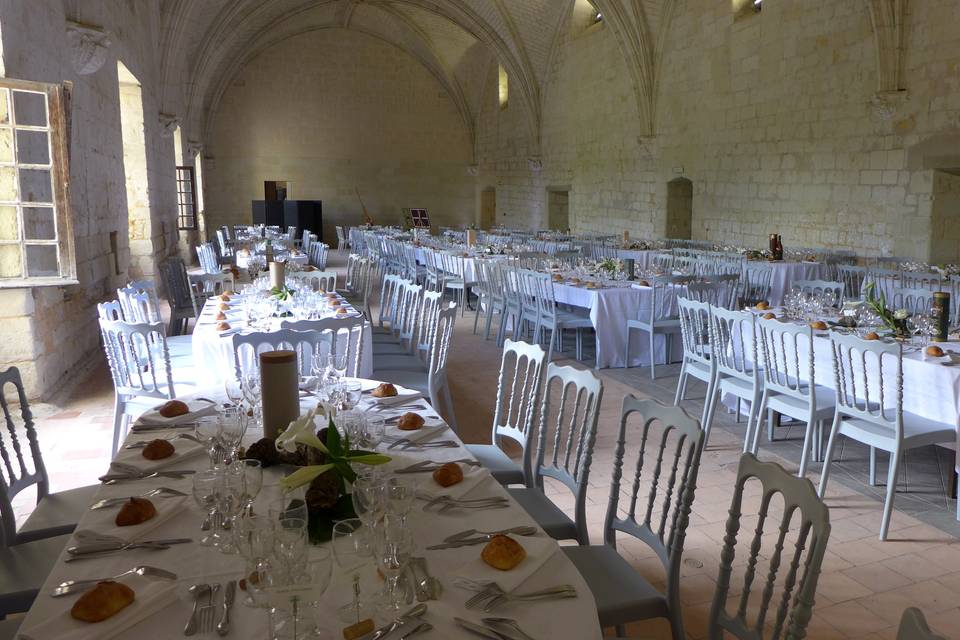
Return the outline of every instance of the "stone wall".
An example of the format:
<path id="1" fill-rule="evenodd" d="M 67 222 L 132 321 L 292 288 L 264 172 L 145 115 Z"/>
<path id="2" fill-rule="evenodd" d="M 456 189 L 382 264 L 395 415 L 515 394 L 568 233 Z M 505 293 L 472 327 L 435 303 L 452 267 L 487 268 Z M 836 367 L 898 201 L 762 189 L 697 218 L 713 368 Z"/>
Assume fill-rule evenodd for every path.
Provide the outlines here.
<path id="1" fill-rule="evenodd" d="M 157 261 L 177 249 L 173 138 L 162 137 L 158 112 L 176 113 L 181 109 L 170 96 L 160 105 L 157 4 L 115 0 L 85 0 L 81 3 L 58 0 L 0 0 L 4 68 L 6 77 L 54 83 L 73 81 L 70 192 L 76 244 L 78 286 L 0 289 L 0 309 L 5 337 L 0 348 L 0 368 L 16 364 L 23 372 L 30 397 L 49 397 L 67 382 L 76 382 L 76 374 L 89 364 L 102 359 L 96 316 L 96 303 L 115 297 L 115 289 L 127 283 L 131 265 L 127 199 L 125 187 L 117 70 L 118 58 L 131 70 L 142 84 L 147 187 L 145 205 L 150 211 L 144 238 L 151 246 L 138 271 L 150 276 Z M 107 28 L 113 42 L 104 66 L 91 75 L 78 75 L 73 68 L 65 34 L 66 18 Z M 111 234 L 115 234 L 116 254 L 111 248 Z"/>
<path id="2" fill-rule="evenodd" d="M 479 125 L 481 185 L 497 187 L 498 223 L 537 227 L 544 225 L 548 187 L 569 184 L 571 220 L 575 230 L 613 232 L 628 228 L 632 236 L 663 236 L 668 181 L 683 176 L 694 182 L 693 233 L 695 238 L 761 247 L 768 232 L 781 232 L 787 245 L 853 248 L 864 255 L 931 257 L 932 224 L 928 205 L 934 169 L 960 167 L 960 3 L 946 0 L 907 3 L 901 87 L 907 91 L 878 96 L 877 51 L 867 2 L 766 0 L 760 13 L 747 11 L 735 16 L 730 3 L 711 0 L 677 0 L 662 39 L 662 59 L 656 71 L 656 115 L 653 138 L 643 137 L 633 84 L 610 26 L 569 24 L 560 32 L 542 99 L 542 125 L 538 141 L 518 109 L 498 110 L 494 72 L 488 78 Z M 526 157 L 541 156 L 543 168 L 539 172 L 528 169 Z M 934 258 L 947 259 L 939 249 Z"/>
<path id="3" fill-rule="evenodd" d="M 284 40 L 251 60 L 233 82 L 219 104 L 205 151 L 207 225 L 250 223 L 251 200 L 263 198 L 264 180 L 288 181 L 288 198 L 323 200 L 324 240 L 334 242 L 334 224 L 356 225 L 363 220 L 355 188 L 359 188 L 364 203 L 377 223 L 400 224 L 404 207 L 427 207 L 434 225 L 464 224 L 474 219 L 473 180 L 466 172 L 472 156 L 468 130 L 442 86 L 424 66 L 402 51 L 374 37 L 355 31 L 331 29 L 310 32 Z"/>

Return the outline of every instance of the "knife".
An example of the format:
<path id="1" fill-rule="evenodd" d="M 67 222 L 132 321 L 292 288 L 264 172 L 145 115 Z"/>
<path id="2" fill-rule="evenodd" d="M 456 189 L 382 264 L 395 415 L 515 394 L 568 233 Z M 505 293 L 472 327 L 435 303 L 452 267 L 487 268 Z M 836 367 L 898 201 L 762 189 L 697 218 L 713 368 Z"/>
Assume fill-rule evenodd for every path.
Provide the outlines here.
<path id="1" fill-rule="evenodd" d="M 118 551 L 136 548 L 162 546 L 167 546 L 192 542 L 193 538 L 174 538 L 128 543 L 115 543 L 111 542 L 93 543 L 69 547 L 67 550 L 70 555 L 77 556 L 108 551 Z"/>
<path id="2" fill-rule="evenodd" d="M 504 640 L 505 637 L 489 628 L 469 621 L 458 617 L 453 617 L 454 621 L 461 627 L 478 635 L 493 640 Z"/>
<path id="3" fill-rule="evenodd" d="M 227 584 L 225 591 L 222 617 L 216 626 L 217 634 L 224 637 L 229 631 L 229 613 L 234 601 L 236 588 L 237 584 L 236 580 L 230 580 Z"/>
<path id="4" fill-rule="evenodd" d="M 364 637 L 364 640 L 379 640 L 385 636 L 393 632 L 405 622 L 410 619 L 422 616 L 427 610 L 427 605 L 422 603 L 415 606 L 391 622 L 376 630 L 371 635 Z"/>
<path id="5" fill-rule="evenodd" d="M 183 479 L 184 476 L 194 474 L 196 470 L 179 470 L 177 471 L 162 471 L 147 473 L 136 474 L 124 473 L 109 473 L 97 478 L 104 483 L 129 480 L 139 480 L 157 478 Z"/>

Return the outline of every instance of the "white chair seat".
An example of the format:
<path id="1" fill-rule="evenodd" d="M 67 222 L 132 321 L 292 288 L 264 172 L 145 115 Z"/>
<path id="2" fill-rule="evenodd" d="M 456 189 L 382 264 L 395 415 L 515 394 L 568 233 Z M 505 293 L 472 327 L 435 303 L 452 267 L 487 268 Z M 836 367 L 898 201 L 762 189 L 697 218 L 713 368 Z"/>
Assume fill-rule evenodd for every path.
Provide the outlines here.
<path id="1" fill-rule="evenodd" d="M 659 333 L 675 331 L 680 332 L 680 322 L 679 318 L 669 318 L 667 319 L 659 319 L 653 322 L 652 328 Z M 631 319 L 627 319 L 627 327 L 648 331 L 651 329 L 651 323 L 645 320 Z"/>
<path id="2" fill-rule="evenodd" d="M 563 311 L 558 309 L 556 313 L 556 324 L 557 328 L 568 329 L 593 328 L 593 323 L 589 317 L 583 316 L 570 312 Z"/>
<path id="3" fill-rule="evenodd" d="M 399 370 L 404 371 L 420 371 L 427 372 L 427 366 L 417 357 L 408 353 L 386 354 L 377 354 L 375 351 L 374 366 L 374 378 L 378 379 L 379 372 Z"/>
<path id="4" fill-rule="evenodd" d="M 63 535 L 21 544 L 0 549 L 0 565 L 4 568 L 0 573 L 0 615 L 28 610 L 71 536 Z"/>
<path id="5" fill-rule="evenodd" d="M 686 373 L 693 376 L 702 381 L 709 382 L 711 378 L 711 366 L 707 364 L 694 360 L 689 360 L 686 364 Z"/>
<path id="6" fill-rule="evenodd" d="M 809 400 L 803 399 L 782 393 L 771 391 L 768 399 L 767 408 L 797 420 L 806 420 L 809 416 Z M 813 417 L 815 421 L 831 419 L 835 412 L 835 390 L 820 385 L 816 385 L 814 391 L 816 398 L 817 410 Z"/>
<path id="7" fill-rule="evenodd" d="M 903 443 L 905 449 L 943 442 L 956 442 L 956 427 L 948 424 L 934 421 L 905 411 L 903 417 L 904 432 Z M 863 443 L 886 451 L 890 451 L 891 430 L 871 422 L 859 418 L 844 417 L 841 423 L 839 433 L 853 438 Z M 887 409 L 887 415 L 891 415 L 894 409 Z"/>
<path id="8" fill-rule="evenodd" d="M 91 485 L 49 494 L 43 498 L 19 530 L 17 534 L 29 534 L 26 539 L 64 535 L 73 532 L 82 515 L 88 510 L 100 485 Z"/>
<path id="9" fill-rule="evenodd" d="M 729 393 L 738 397 L 749 400 L 753 397 L 754 393 L 753 382 L 734 377 L 727 376 L 720 379 L 720 394 Z"/>
<path id="10" fill-rule="evenodd" d="M 539 489 L 523 487 L 525 488 L 508 488 L 507 491 L 544 530 L 551 537 L 558 540 L 578 539 L 578 530 L 575 522 Z"/>
<path id="11" fill-rule="evenodd" d="M 491 474 L 502 485 L 523 484 L 525 480 L 521 466 L 507 455 L 499 446 L 491 444 L 466 444 L 466 448 Z"/>
<path id="12" fill-rule="evenodd" d="M 587 546 L 565 546 L 561 548 L 587 583 L 595 600 L 601 627 L 621 625 L 635 620 L 670 616 L 664 596 L 646 580 L 613 548 L 607 545 L 591 545 Z"/>

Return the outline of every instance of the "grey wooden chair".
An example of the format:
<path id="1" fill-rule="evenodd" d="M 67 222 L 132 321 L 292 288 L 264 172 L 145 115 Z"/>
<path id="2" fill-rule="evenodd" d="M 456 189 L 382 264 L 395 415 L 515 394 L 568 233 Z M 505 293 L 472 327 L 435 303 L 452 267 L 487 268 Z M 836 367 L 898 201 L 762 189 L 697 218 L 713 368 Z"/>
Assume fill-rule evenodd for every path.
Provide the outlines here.
<path id="1" fill-rule="evenodd" d="M 186 268 L 182 260 L 178 258 L 170 258 L 158 265 L 163 279 L 170 308 L 170 319 L 167 333 L 172 336 L 186 333 L 190 320 L 198 318 L 199 310 L 195 304 Z"/>
<path id="2" fill-rule="evenodd" d="M 541 346 L 507 339 L 504 346 L 498 382 L 491 440 L 490 444 L 467 444 L 466 449 L 486 467 L 498 482 L 504 485 L 525 484 L 532 478 L 531 458 L 528 446 L 542 388 L 547 353 Z M 522 451 L 521 464 L 518 464 L 505 453 L 501 446 L 505 439 L 520 445 Z"/>
<path id="3" fill-rule="evenodd" d="M 751 453 L 742 454 L 726 527 L 717 585 L 708 620 L 708 639 L 721 640 L 728 634 L 743 640 L 804 638 L 813 611 L 818 580 L 830 532 L 829 510 L 819 498 L 811 482 L 805 478 L 793 477 L 776 463 L 761 462 Z M 753 534 L 749 542 L 744 540 L 741 548 L 747 555 L 745 561 L 736 562 L 738 567 L 743 566 L 743 583 L 731 587 L 731 578 L 736 560 L 746 482 L 755 479 L 761 484 L 757 521 L 746 531 Z M 764 552 L 763 565 L 759 567 L 764 530 L 770 520 L 776 528 L 775 540 L 768 540 L 769 549 Z M 774 499 L 777 503 L 772 515 L 769 510 Z M 792 525 L 796 533 L 788 540 Z M 727 609 L 735 603 L 735 610 Z"/>
<path id="4" fill-rule="evenodd" d="M 661 617 L 669 619 L 673 639 L 685 639 L 679 595 L 681 562 L 686 530 L 694 497 L 703 441 L 703 432 L 698 421 L 682 409 L 666 406 L 653 399 L 639 399 L 627 394 L 623 402 L 610 491 L 604 526 L 604 545 L 566 546 L 561 548 L 584 577 L 594 596 L 601 627 L 616 626 L 619 635 L 623 635 L 623 625 L 632 621 Z M 617 532 L 633 536 L 651 548 L 663 564 L 666 587 L 662 594 L 617 552 Z M 641 416 L 641 424 L 628 428 L 628 422 L 633 413 Z M 620 503 L 621 493 L 630 498 L 625 505 Z"/>
<path id="5" fill-rule="evenodd" d="M 897 640 L 946 640 L 945 637 L 931 631 L 921 610 L 914 607 L 910 607 L 904 610 L 898 630 L 897 636 Z"/>
<path id="6" fill-rule="evenodd" d="M 0 539 L 2 546 L 12 546 L 35 540 L 71 533 L 82 515 L 92 502 L 98 486 L 89 486 L 50 494 L 48 474 L 43 461 L 31 410 L 27 399 L 19 370 L 15 366 L 0 372 L 0 406 L 3 410 L 5 430 L 0 430 L 0 455 L 3 461 L 0 465 L 0 515 L 3 524 Z M 36 506 L 18 532 L 12 502 L 19 492 L 36 486 Z M 11 409 L 7 397 L 8 385 L 14 387 L 19 405 L 19 419 Z M 23 447 L 23 437 L 26 437 L 27 452 Z"/>
<path id="7" fill-rule="evenodd" d="M 540 415 L 538 443 L 535 460 L 532 464 L 532 477 L 528 476 L 526 488 L 507 488 L 510 494 L 551 537 L 559 540 L 574 539 L 582 545 L 589 544 L 586 516 L 586 496 L 603 388 L 602 381 L 590 371 L 550 363 L 547 369 Z M 575 499 L 574 518 L 570 517 L 545 495 L 543 488 L 543 477 L 548 477 L 558 481 L 570 490 Z M 550 433 L 550 451 L 548 456 L 548 433 Z"/>

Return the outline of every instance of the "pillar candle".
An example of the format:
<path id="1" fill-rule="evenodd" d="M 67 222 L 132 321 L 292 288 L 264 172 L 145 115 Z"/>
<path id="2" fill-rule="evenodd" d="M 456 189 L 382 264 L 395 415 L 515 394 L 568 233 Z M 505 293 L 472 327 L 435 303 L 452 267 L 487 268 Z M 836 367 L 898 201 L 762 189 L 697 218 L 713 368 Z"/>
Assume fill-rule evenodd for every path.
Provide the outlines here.
<path id="1" fill-rule="evenodd" d="M 622 233 L 622 245 L 625 249 L 629 244 L 630 240 L 629 239 L 629 231 L 625 229 Z"/>
<path id="2" fill-rule="evenodd" d="M 296 351 L 278 350 L 261 353 L 259 357 L 262 395 L 262 405 L 264 436 L 275 439 L 281 431 L 300 416 L 299 393 L 299 376 Z"/>
<path id="3" fill-rule="evenodd" d="M 477 238 L 476 231 L 472 229 L 468 229 L 466 232 L 466 245 L 472 247 L 476 245 Z"/>
<path id="4" fill-rule="evenodd" d="M 269 269 L 271 288 L 283 288 L 285 285 L 285 263 L 279 262 L 269 262 Z"/>

